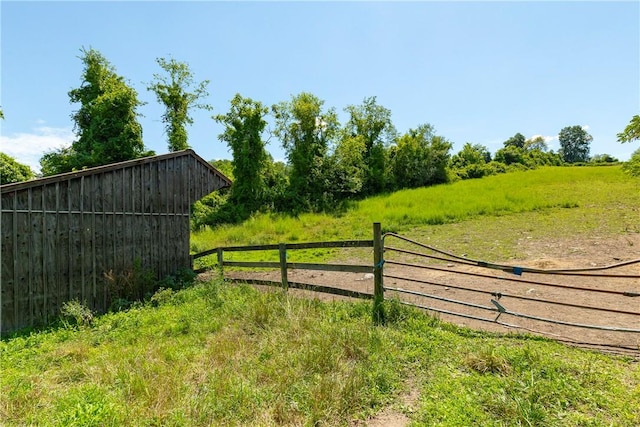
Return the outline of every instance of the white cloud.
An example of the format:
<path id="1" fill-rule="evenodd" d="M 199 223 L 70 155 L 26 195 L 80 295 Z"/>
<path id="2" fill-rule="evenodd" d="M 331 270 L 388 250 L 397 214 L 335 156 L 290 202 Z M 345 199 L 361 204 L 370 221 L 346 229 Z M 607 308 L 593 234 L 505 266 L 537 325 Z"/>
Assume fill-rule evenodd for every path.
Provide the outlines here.
<path id="1" fill-rule="evenodd" d="M 74 138 L 74 134 L 70 128 L 56 128 L 41 126 L 34 129 L 32 133 L 19 133 L 8 135 L 0 135 L 0 151 L 14 158 L 19 162 L 30 166 L 34 171 L 39 172 L 40 170 L 39 160 L 43 154 L 60 148 L 70 146 Z"/>
<path id="2" fill-rule="evenodd" d="M 583 125 L 582 128 L 583 130 L 588 131 L 590 128 L 590 126 L 588 125 Z"/>

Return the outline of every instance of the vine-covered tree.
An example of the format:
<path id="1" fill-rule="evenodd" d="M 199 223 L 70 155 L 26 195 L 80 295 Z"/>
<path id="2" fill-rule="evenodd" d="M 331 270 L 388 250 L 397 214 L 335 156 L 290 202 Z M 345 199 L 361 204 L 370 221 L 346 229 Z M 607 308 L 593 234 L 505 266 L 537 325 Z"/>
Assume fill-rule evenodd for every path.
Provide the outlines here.
<path id="1" fill-rule="evenodd" d="M 25 181 L 34 178 L 35 176 L 33 172 L 29 166 L 20 163 L 14 158 L 4 153 L 0 152 L 0 185 Z"/>
<path id="2" fill-rule="evenodd" d="M 128 160 L 152 154 L 145 150 L 142 138 L 142 128 L 138 120 L 137 108 L 141 105 L 136 91 L 125 82 L 124 78 L 116 74 L 115 69 L 96 49 L 82 49 L 81 59 L 85 66 L 80 87 L 69 91 L 70 102 L 80 104 L 80 108 L 72 114 L 77 139 L 73 142 L 71 147 L 48 153 L 40 160 L 43 174 L 48 175 L 66 172 L 78 169 Z"/>
<path id="3" fill-rule="evenodd" d="M 241 218 L 245 218 L 260 208 L 265 196 L 265 186 L 263 174 L 268 157 L 262 135 L 267 124 L 265 117 L 270 110 L 261 103 L 248 98 L 243 98 L 240 94 L 236 94 L 230 102 L 231 106 L 228 114 L 212 116 L 215 120 L 225 126 L 224 131 L 218 136 L 221 140 L 226 142 L 231 150 L 233 158 L 233 171 L 234 181 L 231 188 L 230 201 L 235 207 Z"/>
<path id="4" fill-rule="evenodd" d="M 580 125 L 564 127 L 559 134 L 559 140 L 561 148 L 561 153 L 564 161 L 570 163 L 581 162 L 585 162 L 589 160 L 590 144 L 594 138 Z"/>
<path id="5" fill-rule="evenodd" d="M 388 145 L 393 142 L 396 136 L 396 131 L 391 120 L 391 111 L 377 104 L 376 97 L 369 97 L 364 99 L 362 104 L 357 106 L 351 105 L 346 107 L 345 111 L 349 113 L 349 119 L 345 125 L 344 139 L 360 137 L 365 146 L 362 152 L 362 159 L 364 172 L 362 189 L 362 193 L 369 195 L 378 193 L 384 190 L 386 178 L 385 160 L 386 156 L 385 150 Z M 353 141 L 347 143 L 353 144 Z"/>
<path id="6" fill-rule="evenodd" d="M 208 95 L 206 87 L 209 83 L 208 79 L 196 84 L 194 76 L 188 64 L 171 59 L 157 58 L 157 62 L 168 75 L 153 74 L 154 81 L 146 88 L 155 93 L 159 102 L 165 106 L 165 112 L 162 117 L 168 140 L 169 151 L 177 151 L 189 148 L 188 139 L 187 125 L 193 124 L 193 119 L 190 114 L 190 110 L 197 108 L 208 110 L 213 109 L 209 104 L 198 102 Z"/>
<path id="7" fill-rule="evenodd" d="M 616 135 L 619 142 L 624 143 L 633 141 L 640 140 L 640 115 L 634 115 L 631 120 L 629 124 L 625 127 L 624 131 Z"/>
<path id="8" fill-rule="evenodd" d="M 326 167 L 325 163 L 329 145 L 337 136 L 339 124 L 334 108 L 324 112 L 322 108 L 324 102 L 312 94 L 304 92 L 294 96 L 289 102 L 284 101 L 271 107 L 275 117 L 275 134 L 281 141 L 287 157 L 290 167 L 288 196 L 290 201 L 289 209 L 293 212 L 325 209 L 327 200 L 327 193 L 331 191 L 332 183 L 327 180 L 325 175 Z"/>

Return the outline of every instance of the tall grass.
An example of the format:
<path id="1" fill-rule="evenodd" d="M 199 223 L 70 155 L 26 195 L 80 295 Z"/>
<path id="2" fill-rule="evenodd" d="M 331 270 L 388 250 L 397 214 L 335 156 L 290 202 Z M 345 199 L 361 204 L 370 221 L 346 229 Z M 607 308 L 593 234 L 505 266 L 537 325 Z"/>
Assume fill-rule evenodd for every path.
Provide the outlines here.
<path id="1" fill-rule="evenodd" d="M 419 425 L 583 426 L 638 426 L 640 422 L 640 366 L 633 361 L 566 347 L 540 338 L 479 333 L 441 323 L 435 318 L 388 301 L 389 324 L 385 327 L 372 326 L 369 303 L 324 303 L 294 298 L 280 292 L 264 293 L 248 287 L 209 282 L 178 292 L 160 291 L 148 305 L 95 318 L 91 324 L 67 326 L 0 341 L 0 419 L 5 426 L 198 426 L 223 425 L 270 426 L 309 425 L 351 425 L 354 419 L 364 420 L 384 406 L 394 405 Z M 419 398 L 412 408 L 402 406 L 397 396 L 407 386 L 401 379 L 409 377 Z"/>
<path id="2" fill-rule="evenodd" d="M 296 218 L 284 215 L 260 214 L 240 225 L 215 227 L 192 234 L 192 251 L 196 252 L 220 246 L 276 243 L 283 242 L 358 239 L 371 239 L 371 223 L 381 222 L 384 231 L 405 232 L 424 234 L 428 229 L 431 236 L 438 227 L 479 219 L 484 225 L 501 217 L 519 217 L 525 224 L 540 224 L 544 232 L 550 232 L 558 223 L 550 218 L 561 217 L 564 232 L 572 234 L 596 230 L 606 234 L 628 231 L 639 231 L 640 181 L 623 173 L 620 167 L 546 167 L 531 171 L 518 172 L 424 188 L 400 191 L 392 194 L 379 196 L 353 203 L 348 211 L 339 215 L 315 214 L 303 214 Z M 501 237 L 491 236 L 488 240 L 495 240 Z"/>
<path id="3" fill-rule="evenodd" d="M 281 293 L 260 293 L 249 287 L 228 287 L 212 281 L 178 293 L 165 290 L 156 295 L 151 305 L 96 318 L 93 325 L 74 328 L 66 327 L 28 336 L 5 340 L 0 345 L 0 361 L 3 371 L 0 381 L 0 418 L 4 425 L 83 426 L 122 426 L 161 425 L 186 426 L 231 425 L 337 425 L 348 419 L 365 414 L 389 400 L 399 385 L 400 372 L 396 365 L 397 351 L 387 353 L 383 347 L 388 344 L 392 332 L 370 326 L 368 305 L 325 304 L 310 300 L 295 300 Z"/>

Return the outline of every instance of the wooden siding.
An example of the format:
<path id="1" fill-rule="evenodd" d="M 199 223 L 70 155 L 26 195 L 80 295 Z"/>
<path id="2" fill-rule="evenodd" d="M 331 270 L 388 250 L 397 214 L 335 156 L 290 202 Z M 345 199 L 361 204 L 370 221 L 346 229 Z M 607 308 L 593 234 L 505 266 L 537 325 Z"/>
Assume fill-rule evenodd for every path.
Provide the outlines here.
<path id="1" fill-rule="evenodd" d="M 110 272 L 117 275 L 132 271 L 135 265 L 159 279 L 189 266 L 189 217 L 191 204 L 213 191 L 230 185 L 230 181 L 191 150 L 130 161 L 1 187 L 0 308 L 0 332 L 4 333 L 20 328 L 45 324 L 57 317 L 63 302 L 78 299 L 100 313 L 108 308 L 107 281 L 104 276 Z"/>

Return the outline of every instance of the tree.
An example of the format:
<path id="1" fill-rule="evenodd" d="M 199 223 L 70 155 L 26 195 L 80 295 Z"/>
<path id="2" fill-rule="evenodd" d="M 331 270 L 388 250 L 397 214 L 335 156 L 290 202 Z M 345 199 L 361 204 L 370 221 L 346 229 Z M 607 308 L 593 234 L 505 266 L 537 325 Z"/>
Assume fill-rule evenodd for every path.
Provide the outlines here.
<path id="1" fill-rule="evenodd" d="M 170 151 L 177 151 L 189 148 L 186 124 L 193 124 L 193 120 L 189 113 L 190 109 L 197 108 L 208 110 L 213 109 L 210 105 L 197 102 L 208 95 L 206 87 L 209 83 L 208 79 L 196 84 L 188 64 L 171 59 L 157 58 L 157 62 L 164 71 L 168 73 L 168 77 L 157 74 L 153 75 L 154 81 L 146 88 L 155 93 L 159 102 L 165 106 L 166 110 L 162 117 L 168 139 L 168 146 Z"/>
<path id="2" fill-rule="evenodd" d="M 361 135 L 349 135 L 343 134 L 331 158 L 335 177 L 334 185 L 338 187 L 337 193 L 341 199 L 349 199 L 363 192 L 363 187 L 370 171 L 364 160 L 366 148 L 365 136 Z M 382 174 L 384 180 L 384 170 Z"/>
<path id="3" fill-rule="evenodd" d="M 461 151 L 450 158 L 450 166 L 454 168 L 463 168 L 472 164 L 484 164 L 491 161 L 491 154 L 485 146 L 478 144 L 473 144 L 466 142 Z"/>
<path id="4" fill-rule="evenodd" d="M 278 103 L 272 107 L 275 118 L 275 134 L 281 141 L 290 166 L 289 187 L 290 211 L 297 212 L 312 210 L 321 210 L 327 207 L 328 198 L 326 193 L 331 191 L 331 183 L 325 179 L 324 172 L 329 143 L 334 141 L 338 131 L 339 124 L 334 108 L 324 112 L 322 108 L 324 101 L 309 93 L 304 92 L 292 97 L 291 101 Z"/>
<path id="5" fill-rule="evenodd" d="M 77 137 L 71 147 L 45 154 L 41 160 L 43 174 L 47 175 L 61 173 L 83 168 L 124 161 L 152 154 L 145 150 L 142 138 L 142 128 L 137 119 L 137 108 L 142 104 L 138 99 L 136 91 L 126 84 L 123 77 L 117 75 L 113 66 L 95 49 L 82 50 L 81 59 L 85 66 L 80 87 L 69 91 L 70 103 L 80 103 L 80 108 L 71 115 Z"/>
<path id="6" fill-rule="evenodd" d="M 491 167 L 487 167 L 487 163 L 491 162 L 491 154 L 485 146 L 478 144 L 473 145 L 469 143 L 465 144 L 460 152 L 451 157 L 449 162 L 449 166 L 452 170 L 459 178 L 463 179 L 480 178 L 486 175 L 494 173 Z"/>
<path id="7" fill-rule="evenodd" d="M 442 137 L 435 135 L 433 127 L 428 124 L 418 126 L 415 130 L 411 129 L 399 138 L 396 146 L 391 149 L 392 170 L 395 182 L 396 188 L 413 188 L 447 182 L 446 166 L 449 160 L 449 151 L 452 145 Z"/>
<path id="8" fill-rule="evenodd" d="M 590 158 L 591 163 L 618 163 L 619 161 L 618 159 L 610 155 L 605 153 L 606 154 L 599 154 L 593 155 L 591 159 Z"/>
<path id="9" fill-rule="evenodd" d="M 619 142 L 624 143 L 633 141 L 640 140 L 640 116 L 635 114 L 625 129 L 622 133 L 617 134 L 617 138 Z"/>
<path id="10" fill-rule="evenodd" d="M 2 185 L 29 180 L 35 177 L 34 173 L 28 165 L 25 165 L 18 162 L 12 157 L 4 153 L 0 152 L 0 185 Z"/>
<path id="11" fill-rule="evenodd" d="M 345 111 L 349 113 L 349 119 L 345 125 L 343 138 L 347 146 L 352 144 L 349 138 L 360 137 L 364 145 L 362 155 L 362 167 L 364 171 L 364 180 L 362 186 L 362 192 L 369 195 L 378 193 L 384 190 L 385 184 L 385 149 L 396 138 L 396 131 L 391 120 L 391 111 L 377 104 L 376 97 L 369 97 L 364 99 L 362 104 L 358 106 L 351 105 L 346 107 Z"/>
<path id="12" fill-rule="evenodd" d="M 559 134 L 559 138 L 561 149 L 561 153 L 564 161 L 570 163 L 581 162 L 585 162 L 589 160 L 590 143 L 592 142 L 592 136 L 588 134 L 584 128 L 578 125 L 564 127 Z"/>
<path id="13" fill-rule="evenodd" d="M 274 161 L 271 155 L 267 152 L 267 160 L 265 169 L 263 171 L 263 180 L 265 188 L 265 194 L 263 204 L 264 210 L 277 211 L 285 211 L 287 206 L 286 195 L 288 184 L 288 178 L 287 165 L 281 161 Z"/>
<path id="14" fill-rule="evenodd" d="M 525 136 L 520 133 L 516 133 L 515 135 L 511 137 L 503 143 L 505 148 L 512 147 L 520 148 L 524 148 L 525 144 Z"/>
<path id="15" fill-rule="evenodd" d="M 4 114 L 1 106 L 0 108 L 0 119 L 4 119 Z"/>
<path id="16" fill-rule="evenodd" d="M 263 174 L 268 156 L 261 136 L 267 124 L 265 117 L 270 110 L 260 103 L 249 98 L 243 98 L 240 94 L 236 94 L 230 102 L 232 106 L 227 114 L 212 116 L 215 120 L 225 126 L 224 132 L 220 134 L 219 138 L 227 143 L 232 152 L 234 181 L 231 189 L 230 200 L 237 210 L 241 218 L 246 218 L 252 213 L 259 209 L 264 199 L 265 189 Z"/>
<path id="17" fill-rule="evenodd" d="M 528 151 L 534 150 L 538 150 L 544 152 L 548 152 L 548 145 L 543 136 L 537 135 L 525 141 L 523 148 Z"/>

